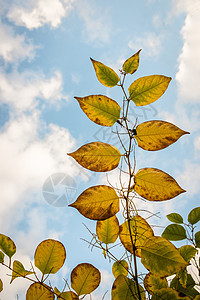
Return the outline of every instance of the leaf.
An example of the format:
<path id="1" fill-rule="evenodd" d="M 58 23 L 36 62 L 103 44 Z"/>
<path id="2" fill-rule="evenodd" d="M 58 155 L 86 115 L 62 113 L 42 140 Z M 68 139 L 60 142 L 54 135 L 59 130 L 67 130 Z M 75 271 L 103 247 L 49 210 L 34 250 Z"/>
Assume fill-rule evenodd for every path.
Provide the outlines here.
<path id="1" fill-rule="evenodd" d="M 126 221 L 121 225 L 120 226 L 120 231 L 119 236 L 122 243 L 126 250 L 127 250 L 132 253 L 134 253 L 133 251 L 133 247 L 135 247 L 135 251 L 136 255 L 140 257 L 141 255 L 141 248 L 146 241 L 147 240 L 154 235 L 153 231 L 151 227 L 141 216 L 137 215 L 130 220 L 131 237 L 130 234 L 128 221 Z"/>
<path id="2" fill-rule="evenodd" d="M 198 295 L 193 299 L 196 300 L 200 300 L 200 295 Z"/>
<path id="3" fill-rule="evenodd" d="M 119 233 L 119 223 L 117 218 L 114 214 L 114 216 L 102 221 L 97 221 L 96 230 L 97 235 L 99 240 L 104 243 L 106 244 L 113 243 L 117 240 Z"/>
<path id="4" fill-rule="evenodd" d="M 161 97 L 163 95 L 167 88 L 171 79 L 171 77 L 167 77 L 162 75 L 150 75 L 152 76 L 148 76 L 142 77 L 134 81 L 130 86 L 128 90 L 129 90 L 130 99 L 137 105 L 135 106 L 142 106 L 147 105 L 155 101 Z"/>
<path id="5" fill-rule="evenodd" d="M 111 87 L 116 86 L 120 79 L 119 77 L 114 70 L 100 62 L 95 60 L 91 58 L 90 58 L 93 64 L 94 70 L 95 68 L 96 75 L 101 84 L 102 84 L 107 87 Z"/>
<path id="6" fill-rule="evenodd" d="M 184 288 L 186 288 L 187 282 L 187 270 L 186 269 L 182 269 L 184 270 L 180 270 L 177 274 L 177 278 L 178 276 L 179 281 Z"/>
<path id="7" fill-rule="evenodd" d="M 168 240 L 175 241 L 177 241 L 182 240 L 187 238 L 186 233 L 186 231 L 184 227 L 180 225 L 176 224 L 171 224 L 167 226 L 162 234 L 162 237 Z"/>
<path id="8" fill-rule="evenodd" d="M 151 299 L 154 300 L 175 300 L 180 299 L 180 300 L 183 298 L 179 298 L 179 296 L 177 292 L 177 291 L 174 290 L 170 288 L 162 288 L 162 289 L 155 291 Z"/>
<path id="9" fill-rule="evenodd" d="M 104 185 L 97 185 L 99 186 L 94 186 L 87 189 L 79 196 L 75 202 L 68 206 L 73 207 L 77 209 L 81 214 L 87 218 L 94 220 L 104 220 L 109 218 L 115 215 L 119 210 L 119 198 L 116 193 L 114 189 L 108 186 Z"/>
<path id="10" fill-rule="evenodd" d="M 185 134 L 189 134 L 190 133 L 182 130 L 178 127 L 168 122 L 156 120 L 151 121 L 143 122 L 136 127 L 136 135 L 133 137 L 135 138 L 137 142 L 139 147 L 145 150 L 151 151 L 155 151 L 163 149 L 176 142 L 181 136 Z"/>
<path id="11" fill-rule="evenodd" d="M 193 225 L 197 223 L 199 220 L 200 222 L 200 207 L 195 207 L 197 208 L 192 209 L 189 214 L 188 217 L 188 222 Z"/>
<path id="12" fill-rule="evenodd" d="M 56 240 L 50 239 L 48 239 L 43 241 L 37 246 L 34 257 L 35 262 L 35 266 L 44 274 L 55 274 L 63 265 L 66 258 L 66 253 L 65 248 L 62 243 Z"/>
<path id="13" fill-rule="evenodd" d="M 182 293 L 183 295 L 188 296 L 193 299 L 196 295 L 200 295 L 199 294 L 193 287 L 195 286 L 195 283 L 191 275 L 189 274 L 187 274 L 187 279 L 186 288 L 185 288 L 181 285 L 177 276 L 173 278 L 171 282 L 170 287 L 176 289 L 177 291 Z"/>
<path id="14" fill-rule="evenodd" d="M 177 213 L 171 213 L 167 215 L 168 220 L 175 223 L 183 223 L 183 219 L 181 215 Z"/>
<path id="15" fill-rule="evenodd" d="M 154 294 L 155 291 L 159 289 L 166 288 L 168 287 L 168 285 L 167 281 L 165 277 L 162 277 L 162 278 L 151 273 L 148 273 L 145 277 L 144 282 L 144 286 L 148 293 L 152 294 L 150 295 Z"/>
<path id="16" fill-rule="evenodd" d="M 150 201 L 162 201 L 171 199 L 184 192 L 185 192 L 178 184 L 173 177 L 172 177 L 168 174 L 158 169 L 154 168 L 144 168 L 139 170 L 136 174 L 134 178 L 135 185 L 134 186 L 134 190 L 142 197 Z"/>
<path id="17" fill-rule="evenodd" d="M 104 126 L 113 126 L 113 125 L 120 117 L 120 111 L 121 109 L 117 102 L 106 96 L 102 95 L 89 95 L 91 96 L 83 97 L 74 97 L 79 103 L 80 106 L 83 111 L 88 117 L 90 120 L 99 125 Z"/>
<path id="18" fill-rule="evenodd" d="M 5 257 L 4 253 L 0 251 L 0 263 L 4 263 L 4 257 Z"/>
<path id="19" fill-rule="evenodd" d="M 45 285 L 45 286 L 42 285 L 38 282 L 32 284 L 27 291 L 26 296 L 26 300 L 54 300 L 55 298 L 53 292 L 52 292 L 50 287 Z"/>
<path id="20" fill-rule="evenodd" d="M 141 50 L 141 48 L 139 51 L 125 61 L 123 65 L 122 70 L 127 73 L 132 74 L 138 69 L 139 63 L 139 54 Z"/>
<path id="21" fill-rule="evenodd" d="M 132 280 L 121 274 L 115 280 L 113 284 L 111 294 L 112 300 L 138 300 L 140 299 L 138 295 L 137 288 L 135 281 Z M 147 299 L 145 297 L 145 292 L 142 286 L 140 284 L 139 286 L 140 293 L 141 295 L 141 299 L 143 300 Z"/>
<path id="22" fill-rule="evenodd" d="M 0 249 L 10 258 L 14 255 L 16 251 L 16 247 L 15 244 L 9 237 L 2 234 L 0 234 Z"/>
<path id="23" fill-rule="evenodd" d="M 141 261 L 143 265 L 144 265 L 146 269 L 150 270 L 150 272 L 161 277 L 164 277 L 172 275 L 180 271 L 180 270 L 185 268 L 188 264 L 182 257 L 179 252 L 172 243 L 171 243 L 167 240 L 161 237 L 157 237 L 153 236 L 146 240 L 146 243 L 142 246 L 141 255 Z"/>
<path id="24" fill-rule="evenodd" d="M 0 280 L 0 293 L 3 289 L 3 283 L 1 279 Z"/>
<path id="25" fill-rule="evenodd" d="M 56 294 L 57 296 L 58 294 L 57 299 L 73 300 L 78 300 L 79 298 L 77 297 L 79 296 L 74 293 L 75 292 L 70 291 L 64 292 L 60 292 L 55 286 L 54 291 Z"/>
<path id="26" fill-rule="evenodd" d="M 28 275 L 32 274 L 34 273 L 26 270 L 25 269 L 22 263 L 16 260 L 13 263 L 12 278 L 10 283 L 12 283 L 14 279 L 16 279 L 18 277 L 24 277 Z"/>
<path id="27" fill-rule="evenodd" d="M 195 242 L 197 247 L 200 248 L 200 231 L 199 231 L 195 233 Z"/>
<path id="28" fill-rule="evenodd" d="M 101 275 L 98 269 L 96 268 L 92 265 L 88 263 L 83 263 L 78 265 L 72 270 L 71 275 L 71 287 L 75 290 L 78 295 L 90 294 L 92 292 L 99 286 L 101 279 Z"/>
<path id="29" fill-rule="evenodd" d="M 112 268 L 112 272 L 115 278 L 116 278 L 120 275 L 123 274 L 121 275 L 127 276 L 128 274 L 128 268 L 129 270 L 128 264 L 126 260 L 119 260 L 121 261 L 117 261 L 113 264 Z"/>
<path id="30" fill-rule="evenodd" d="M 106 172 L 114 169 L 118 166 L 121 156 L 121 155 L 118 149 L 114 146 L 101 142 L 94 142 L 84 145 L 74 152 L 72 153 L 68 153 L 68 155 L 72 157 L 83 167 L 92 171 L 99 172 Z"/>
<path id="31" fill-rule="evenodd" d="M 185 261 L 189 263 L 190 261 L 195 255 L 197 251 L 193 246 L 187 245 L 185 245 L 183 246 L 178 249 L 181 255 L 184 259 Z"/>

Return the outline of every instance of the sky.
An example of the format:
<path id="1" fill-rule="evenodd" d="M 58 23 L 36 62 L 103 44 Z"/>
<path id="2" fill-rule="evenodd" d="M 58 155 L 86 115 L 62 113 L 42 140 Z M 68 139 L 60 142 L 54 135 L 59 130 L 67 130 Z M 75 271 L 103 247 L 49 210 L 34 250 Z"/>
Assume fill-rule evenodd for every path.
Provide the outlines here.
<path id="1" fill-rule="evenodd" d="M 192 208 L 199 206 L 200 140 L 200 92 L 199 88 L 200 66 L 200 37 L 198 28 L 200 27 L 200 2 L 196 0 L 154 0 L 126 1 L 68 0 L 44 0 L 0 0 L 0 41 L 0 181 L 1 199 L 0 222 L 1 233 L 10 236 L 16 244 L 18 250 L 13 258 L 22 261 L 25 267 L 29 268 L 37 245 L 43 240 L 50 238 L 59 239 L 66 246 L 67 256 L 65 265 L 56 276 L 49 277 L 53 284 L 62 289 L 64 283 L 63 278 L 69 279 L 71 270 L 81 262 L 91 263 L 102 271 L 102 285 L 94 293 L 93 300 L 102 298 L 107 289 L 105 300 L 110 299 L 110 287 L 115 279 L 111 273 L 112 263 L 105 259 L 100 251 L 88 249 L 88 244 L 79 238 L 90 241 L 91 237 L 83 223 L 95 232 L 95 222 L 87 220 L 74 209 L 64 205 L 58 207 L 53 203 L 54 189 L 61 187 L 57 183 L 62 177 L 70 189 L 69 203 L 90 186 L 105 182 L 105 174 L 92 173 L 79 166 L 66 154 L 74 151 L 84 144 L 94 141 L 108 142 L 117 146 L 117 140 L 113 139 L 112 128 L 103 128 L 91 122 L 81 110 L 74 96 L 82 97 L 93 94 L 104 94 L 121 103 L 122 97 L 118 88 L 107 88 L 99 83 L 89 58 L 100 61 L 118 71 L 126 59 L 141 49 L 139 70 L 127 80 L 127 87 L 138 77 L 156 74 L 171 76 L 172 80 L 166 93 L 157 101 L 147 108 L 132 107 L 131 115 L 134 123 L 136 116 L 139 123 L 149 120 L 157 119 L 171 122 L 190 133 L 168 148 L 155 153 L 145 151 L 141 149 L 136 150 L 137 168 L 146 167 L 155 167 L 169 173 L 187 192 L 169 201 L 157 204 L 140 201 L 138 205 L 143 209 L 159 212 L 161 219 L 151 219 L 152 224 L 168 225 L 165 215 L 171 212 L 181 213 L 185 219 Z M 17 279 L 10 285 L 8 271 L 1 267 L 0 276 L 4 283 L 4 290 L 1 294 L 0 299 L 24 299 L 29 283 L 22 279 Z M 109 176 L 110 181 L 115 183 L 117 179 L 116 171 L 110 171 Z M 50 190 L 49 197 L 45 192 Z M 56 186 L 52 187 L 52 180 Z"/>

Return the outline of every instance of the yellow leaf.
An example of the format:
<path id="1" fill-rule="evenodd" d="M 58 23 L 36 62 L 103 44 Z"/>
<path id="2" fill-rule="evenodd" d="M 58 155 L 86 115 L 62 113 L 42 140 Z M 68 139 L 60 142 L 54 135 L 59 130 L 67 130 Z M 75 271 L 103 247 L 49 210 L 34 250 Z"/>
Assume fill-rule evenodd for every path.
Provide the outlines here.
<path id="1" fill-rule="evenodd" d="M 130 99 L 137 105 L 135 106 L 142 106 L 147 105 L 155 101 L 161 97 L 163 95 L 167 88 L 171 79 L 172 78 L 161 75 L 150 75 L 152 76 L 148 76 L 142 77 L 134 81 L 130 86 L 128 90 L 129 90 Z"/>
<path id="2" fill-rule="evenodd" d="M 185 192 L 178 184 L 173 177 L 172 177 L 168 174 L 158 169 L 152 168 L 144 168 L 139 170 L 136 174 L 134 178 L 135 183 L 133 188 L 140 196 L 150 201 L 159 201 L 168 200 L 173 198 L 181 193 Z"/>
<path id="3" fill-rule="evenodd" d="M 16 247 L 14 242 L 7 236 L 2 234 L 0 234 L 0 249 L 10 258 L 14 255 L 16 251 Z"/>
<path id="4" fill-rule="evenodd" d="M 0 293 L 3 289 L 3 283 L 1 279 L 0 280 Z"/>
<path id="5" fill-rule="evenodd" d="M 136 284 L 135 281 L 132 280 L 121 274 L 115 280 L 113 284 L 111 293 L 112 299 L 113 300 L 140 300 L 138 299 L 144 300 L 146 299 L 145 294 L 145 292 L 142 286 L 140 285 L 139 284 L 140 296 L 141 296 L 139 299 L 139 297 Z"/>
<path id="6" fill-rule="evenodd" d="M 75 202 L 69 205 L 70 206 L 75 208 L 84 216 L 90 219 L 95 220 L 104 220 L 109 218 L 115 215 L 119 210 L 119 198 L 116 193 L 114 189 L 108 186 L 104 185 L 97 185 L 99 186 L 94 186 L 87 189 L 79 196 Z"/>
<path id="7" fill-rule="evenodd" d="M 98 269 L 96 268 L 92 265 L 88 263 L 83 263 L 78 265 L 72 270 L 71 275 L 71 287 L 75 290 L 78 295 L 90 294 L 92 292 L 99 286 L 101 279 L 101 275 Z"/>
<path id="8" fill-rule="evenodd" d="M 26 296 L 26 300 L 53 300 L 55 299 L 54 294 L 49 286 L 44 285 L 44 286 L 37 282 L 32 284 L 27 291 Z"/>
<path id="9" fill-rule="evenodd" d="M 24 269 L 24 267 L 22 263 L 16 260 L 13 263 L 13 265 L 12 278 L 10 283 L 12 283 L 13 280 L 18 277 L 24 277 L 28 275 L 33 274 L 33 272 L 28 271 Z"/>
<path id="10" fill-rule="evenodd" d="M 118 149 L 114 146 L 101 142 L 93 142 L 88 144 L 84 145 L 74 152 L 72 153 L 68 153 L 68 155 L 72 157 L 82 166 L 92 171 L 99 172 L 104 172 L 109 171 L 114 169 L 118 166 L 121 156 L 121 154 Z"/>
<path id="11" fill-rule="evenodd" d="M 146 150 L 151 151 L 155 151 L 163 149 L 167 147 L 177 141 L 181 136 L 185 134 L 189 134 L 189 132 L 184 131 L 179 128 L 176 126 L 168 122 L 160 121 L 154 120 L 156 121 L 149 121 L 139 124 L 136 129 L 136 135 L 133 137 L 137 140 L 138 146 Z"/>
<path id="12" fill-rule="evenodd" d="M 162 277 L 162 278 L 151 273 L 148 273 L 145 277 L 144 282 L 144 286 L 148 293 L 153 294 L 154 294 L 155 291 L 162 288 L 167 288 L 168 286 L 168 285 L 167 281 L 165 277 Z"/>
<path id="13" fill-rule="evenodd" d="M 117 218 L 114 214 L 114 216 L 102 221 L 97 221 L 96 230 L 97 235 L 99 240 L 104 243 L 106 244 L 113 243 L 116 241 L 119 234 L 119 223 Z"/>
<path id="14" fill-rule="evenodd" d="M 49 273 L 55 274 L 63 265 L 66 258 L 66 253 L 65 248 L 61 242 L 52 239 L 48 239 L 43 241 L 37 246 L 34 257 L 35 262 L 35 266 L 44 274 L 51 274 Z"/>
<path id="15" fill-rule="evenodd" d="M 154 300 L 174 300 L 189 299 L 187 298 L 180 298 L 178 292 L 174 290 L 171 288 L 162 288 L 162 289 L 155 291 L 151 299 Z"/>
<path id="16" fill-rule="evenodd" d="M 123 274 L 125 276 L 129 275 L 128 274 L 128 268 L 129 270 L 128 264 L 126 260 L 120 260 L 122 261 L 117 261 L 113 264 L 112 268 L 112 272 L 115 278 L 116 278 L 120 275 Z"/>
<path id="17" fill-rule="evenodd" d="M 116 86 L 120 79 L 119 77 L 114 70 L 100 62 L 95 60 L 91 58 L 90 58 L 93 64 L 94 70 L 95 68 L 96 75 L 98 79 L 100 82 L 101 83 L 107 87 L 111 87 Z"/>
<path id="18" fill-rule="evenodd" d="M 164 277 L 172 275 L 178 272 L 188 266 L 188 264 L 182 257 L 179 252 L 172 243 L 171 243 L 167 240 L 161 237 L 156 237 L 154 236 L 147 239 L 141 250 L 141 261 L 143 265 L 144 265 L 146 269 L 150 270 L 150 272 L 161 277 Z"/>
<path id="19" fill-rule="evenodd" d="M 77 300 L 79 299 L 78 296 L 79 295 L 77 295 L 73 292 L 72 291 L 60 292 L 55 286 L 54 291 L 56 293 L 57 297 L 57 299 L 73 300 Z"/>
<path id="20" fill-rule="evenodd" d="M 137 215 L 130 220 L 131 237 L 130 234 L 128 222 L 129 221 L 125 221 L 121 226 L 120 224 L 120 231 L 119 235 L 120 239 L 126 250 L 127 250 L 132 253 L 133 253 L 133 247 L 137 248 L 136 249 L 136 255 L 140 257 L 141 255 L 141 248 L 146 241 L 150 237 L 154 235 L 153 231 L 151 227 L 146 221 L 145 219 L 138 215 Z"/>
<path id="21" fill-rule="evenodd" d="M 99 125 L 106 126 L 111 126 L 119 119 L 120 115 L 120 109 L 121 109 L 117 102 L 106 96 L 102 95 L 89 95 L 91 96 L 83 97 L 75 97 L 84 113 L 88 116 L 88 118 L 94 122 Z"/>
<path id="22" fill-rule="evenodd" d="M 124 72 L 131 74 L 132 74 L 138 69 L 139 63 L 139 54 L 141 50 L 141 48 L 137 53 L 132 56 L 125 61 L 122 68 Z"/>

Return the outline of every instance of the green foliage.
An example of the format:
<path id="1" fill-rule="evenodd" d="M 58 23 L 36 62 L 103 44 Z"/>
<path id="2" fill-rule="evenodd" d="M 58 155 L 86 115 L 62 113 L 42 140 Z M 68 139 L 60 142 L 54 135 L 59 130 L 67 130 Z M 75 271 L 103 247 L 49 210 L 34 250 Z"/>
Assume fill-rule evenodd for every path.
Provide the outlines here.
<path id="1" fill-rule="evenodd" d="M 169 225 L 168 225 L 162 234 L 162 238 L 163 237 L 169 240 L 174 241 L 182 240 L 187 238 L 186 233 L 186 231 L 184 227 L 178 224 L 171 224 Z"/>
<path id="2" fill-rule="evenodd" d="M 188 222 L 193 225 L 197 223 L 199 220 L 200 222 L 200 207 L 197 207 L 192 210 L 190 212 L 188 216 Z"/>

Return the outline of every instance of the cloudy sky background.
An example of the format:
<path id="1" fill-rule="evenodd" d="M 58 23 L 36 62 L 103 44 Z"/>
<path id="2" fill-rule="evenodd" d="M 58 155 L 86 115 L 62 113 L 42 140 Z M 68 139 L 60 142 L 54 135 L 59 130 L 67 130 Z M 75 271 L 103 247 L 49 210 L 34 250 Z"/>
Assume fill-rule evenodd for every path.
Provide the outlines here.
<path id="1" fill-rule="evenodd" d="M 84 96 L 92 94 L 105 94 L 121 103 L 121 92 L 117 88 L 107 89 L 97 81 L 89 56 L 118 70 L 125 59 L 141 49 L 140 66 L 136 74 L 128 79 L 127 87 L 132 81 L 141 76 L 156 74 L 171 76 L 173 80 L 164 96 L 147 109 L 133 108 L 132 116 L 140 122 L 152 119 L 160 119 L 172 122 L 192 134 L 183 137 L 175 144 L 166 149 L 156 153 L 151 153 L 137 149 L 137 170 L 141 167 L 156 167 L 172 175 L 187 192 L 170 201 L 159 204 L 140 202 L 141 208 L 161 213 L 162 220 L 151 219 L 151 224 L 166 223 L 165 214 L 175 211 L 181 213 L 186 217 L 190 210 L 199 205 L 200 141 L 200 91 L 199 87 L 200 69 L 200 33 L 200 2 L 196 0 L 152 0 L 132 1 L 62 0 L 32 0 L 14 0 L 10 1 L 0 0 L 0 41 L 0 175 L 1 199 L 0 222 L 1 233 L 8 235 L 15 241 L 17 248 L 15 259 L 21 260 L 28 269 L 36 247 L 43 240 L 49 238 L 59 239 L 67 248 L 67 258 L 65 266 L 51 283 L 62 289 L 64 282 L 62 278 L 69 278 L 70 271 L 79 263 L 88 262 L 93 264 L 103 272 L 103 285 L 92 299 L 99 299 L 112 284 L 111 265 L 97 250 L 90 251 L 80 237 L 90 240 L 90 236 L 84 227 L 83 222 L 94 229 L 94 222 L 89 222 L 72 208 L 51 206 L 45 200 L 42 194 L 42 186 L 46 179 L 54 173 L 63 173 L 75 180 L 77 188 L 77 196 L 88 187 L 103 182 L 103 178 L 79 167 L 66 153 L 71 152 L 87 142 L 100 140 L 104 142 L 116 143 L 116 139 L 112 140 L 111 129 L 105 130 L 94 124 L 83 114 L 73 96 Z M 0 276 L 4 282 L 4 290 L 1 294 L 1 300 L 12 299 L 25 299 L 25 292 L 29 282 L 19 278 L 9 285 L 8 271 L 1 267 Z M 115 183 L 117 178 L 114 170 L 110 175 L 110 180 Z M 110 299 L 110 290 L 105 298 Z"/>

